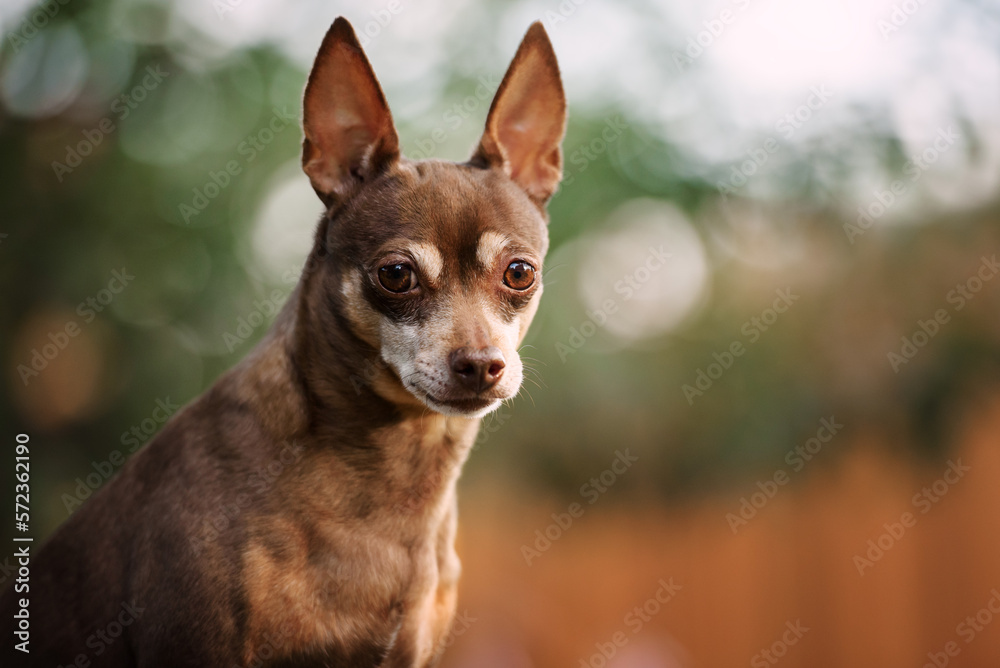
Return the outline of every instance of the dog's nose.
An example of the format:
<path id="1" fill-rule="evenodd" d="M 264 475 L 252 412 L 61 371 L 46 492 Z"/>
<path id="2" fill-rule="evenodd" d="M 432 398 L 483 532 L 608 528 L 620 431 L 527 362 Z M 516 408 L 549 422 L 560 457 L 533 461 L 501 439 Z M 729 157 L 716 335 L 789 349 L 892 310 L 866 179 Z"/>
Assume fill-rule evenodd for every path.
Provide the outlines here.
<path id="1" fill-rule="evenodd" d="M 483 348 L 475 348 L 463 347 L 452 352 L 450 356 L 450 365 L 453 377 L 465 387 L 475 392 L 480 393 L 496 385 L 503 373 L 505 362 L 501 351 L 495 345 Z"/>

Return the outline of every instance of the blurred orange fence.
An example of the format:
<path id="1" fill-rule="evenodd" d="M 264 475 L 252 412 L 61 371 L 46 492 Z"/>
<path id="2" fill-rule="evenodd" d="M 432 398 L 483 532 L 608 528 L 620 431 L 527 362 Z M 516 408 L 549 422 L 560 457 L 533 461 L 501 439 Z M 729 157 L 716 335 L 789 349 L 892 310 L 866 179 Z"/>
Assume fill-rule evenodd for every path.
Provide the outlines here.
<path id="1" fill-rule="evenodd" d="M 514 494 L 466 490 L 459 549 L 465 566 L 459 606 L 460 616 L 443 664 L 449 668 L 599 666 L 626 668 L 755 666 L 884 668 L 923 667 L 992 667 L 1000 665 L 1000 405 L 999 397 L 970 408 L 953 449 L 939 463 L 918 462 L 889 453 L 902 450 L 873 433 L 852 441 L 831 465 L 807 472 L 778 491 L 735 535 L 725 517 L 758 487 L 752 481 L 726 498 L 719 495 L 681 509 L 623 512 L 602 499 L 566 529 L 528 564 L 521 551 L 567 507 L 556 502 L 531 505 L 511 500 Z"/>

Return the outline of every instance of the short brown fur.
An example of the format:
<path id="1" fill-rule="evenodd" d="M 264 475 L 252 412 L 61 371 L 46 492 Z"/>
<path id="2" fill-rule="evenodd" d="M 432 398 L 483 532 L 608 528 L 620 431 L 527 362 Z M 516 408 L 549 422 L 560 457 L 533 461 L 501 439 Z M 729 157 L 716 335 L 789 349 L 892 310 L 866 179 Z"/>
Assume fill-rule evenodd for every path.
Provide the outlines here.
<path id="1" fill-rule="evenodd" d="M 541 264 L 548 245 L 545 205 L 559 181 L 566 108 L 554 55 L 540 23 L 531 27 L 494 100 L 480 147 L 468 164 L 403 159 L 385 98 L 348 22 L 338 18 L 323 43 L 304 96 L 303 168 L 327 207 L 299 284 L 269 332 L 249 356 L 173 418 L 153 440 L 58 530 L 31 563 L 32 653 L 14 655 L 21 666 L 71 665 L 81 654 L 94 666 L 136 667 L 227 666 L 428 667 L 437 663 L 455 608 L 460 566 L 453 548 L 456 529 L 456 483 L 484 412 L 515 393 L 521 381 L 517 352 L 541 296 Z M 422 268 L 406 249 L 416 243 L 437 276 L 400 295 L 381 284 L 384 268 L 409 267 L 418 278 Z M 90 640 L 117 618 L 124 604 L 139 612 L 117 639 L 98 650 Z M 5 653 L 10 647 L 15 596 L 10 588 L 0 598 Z M 515 262 L 529 263 L 536 281 L 524 290 L 509 287 L 508 273 Z M 493 239 L 487 253 L 476 253 L 483 238 Z M 496 258 L 495 266 L 482 267 L 481 257 Z"/>

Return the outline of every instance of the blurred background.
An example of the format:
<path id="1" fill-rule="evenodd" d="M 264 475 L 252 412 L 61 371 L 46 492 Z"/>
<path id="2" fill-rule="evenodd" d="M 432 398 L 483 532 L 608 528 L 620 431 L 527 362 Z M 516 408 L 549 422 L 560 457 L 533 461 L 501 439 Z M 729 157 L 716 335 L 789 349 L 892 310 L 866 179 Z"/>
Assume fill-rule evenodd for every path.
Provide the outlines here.
<path id="1" fill-rule="evenodd" d="M 338 14 L 350 18 L 384 87 L 407 155 L 464 161 L 479 137 L 492 96 L 529 22 L 543 20 L 559 57 L 570 106 L 564 185 L 553 200 L 545 297 L 523 353 L 533 371 L 519 398 L 486 420 L 462 481 L 460 551 L 465 567 L 457 624 L 444 655 L 447 668 L 768 666 L 811 667 L 996 666 L 1000 650 L 1000 403 L 1000 28 L 1000 7 L 972 0 L 746 0 L 695 2 L 639 0 L 280 2 L 276 0 L 5 0 L 0 8 L 0 352 L 3 358 L 0 413 L 5 450 L 21 430 L 32 435 L 35 535 L 48 535 L 174 413 L 250 350 L 296 283 L 321 206 L 299 168 L 301 90 L 322 35 Z M 11 578 L 10 558 L 0 562 L 0 581 Z"/>

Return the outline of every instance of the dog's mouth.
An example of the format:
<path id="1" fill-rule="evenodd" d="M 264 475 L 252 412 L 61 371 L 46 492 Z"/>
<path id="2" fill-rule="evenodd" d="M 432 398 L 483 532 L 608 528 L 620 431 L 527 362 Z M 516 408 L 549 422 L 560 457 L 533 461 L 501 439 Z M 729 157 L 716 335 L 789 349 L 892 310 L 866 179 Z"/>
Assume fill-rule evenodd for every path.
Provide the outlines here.
<path id="1" fill-rule="evenodd" d="M 447 415 L 455 415 L 469 417 L 481 417 L 498 406 L 502 400 L 498 398 L 477 397 L 465 398 L 439 398 L 425 392 L 422 398 L 425 404 L 434 410 Z"/>
<path id="2" fill-rule="evenodd" d="M 409 386 L 407 389 L 423 403 L 434 411 L 450 416 L 473 417 L 481 417 L 498 407 L 503 398 L 482 396 L 460 397 L 442 397 L 436 396 L 415 386 Z"/>
<path id="3" fill-rule="evenodd" d="M 436 412 L 448 416 L 475 418 L 483 417 L 500 406 L 501 402 L 514 396 L 519 388 L 520 383 L 514 383 L 514 377 L 508 377 L 504 383 L 499 383 L 477 392 L 475 388 L 466 387 L 459 381 L 449 382 L 443 379 L 441 371 L 437 369 L 423 370 L 420 365 L 414 365 L 418 368 L 404 368 L 400 373 L 393 364 L 389 365 L 402 390 L 413 399 Z"/>

